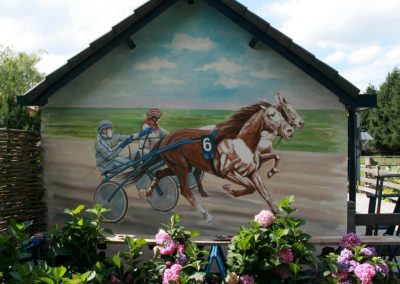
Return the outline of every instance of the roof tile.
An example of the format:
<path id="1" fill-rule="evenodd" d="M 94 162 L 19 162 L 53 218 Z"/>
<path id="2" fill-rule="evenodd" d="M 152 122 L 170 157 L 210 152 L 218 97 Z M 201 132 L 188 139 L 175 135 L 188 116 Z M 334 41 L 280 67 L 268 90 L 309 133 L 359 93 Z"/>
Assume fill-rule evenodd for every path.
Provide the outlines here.
<path id="1" fill-rule="evenodd" d="M 360 90 L 351 83 L 345 79 L 345 78 L 340 75 L 338 75 L 336 79 L 336 83 L 347 93 L 351 95 L 353 97 L 357 97 L 358 93 L 359 95 Z"/>
<path id="2" fill-rule="evenodd" d="M 325 63 L 318 59 L 317 59 L 313 61 L 312 66 L 314 67 L 326 76 L 333 81 L 335 81 L 338 75 L 338 71 L 329 66 Z"/>
<path id="3" fill-rule="evenodd" d="M 114 34 L 113 30 L 111 30 L 91 43 L 90 42 L 90 47 L 94 52 L 101 48 L 102 47 L 114 38 L 115 38 L 115 34 Z"/>
<path id="4" fill-rule="evenodd" d="M 275 27 L 270 26 L 266 31 L 265 33 L 270 36 L 277 41 L 283 45 L 284 47 L 289 48 L 293 43 L 292 39 L 288 37 L 281 32 L 274 28 Z"/>
<path id="5" fill-rule="evenodd" d="M 41 94 L 48 89 L 50 84 L 49 83 L 47 79 L 46 78 L 43 80 L 37 85 L 27 92 L 28 94 L 29 92 L 31 96 L 30 100 L 32 101 L 39 97 L 40 97 Z"/>
<path id="6" fill-rule="evenodd" d="M 71 69 L 76 66 L 78 65 L 92 54 L 92 49 L 89 47 L 88 47 L 68 60 L 67 62 Z"/>
<path id="7" fill-rule="evenodd" d="M 133 24 L 137 22 L 138 18 L 136 14 L 133 14 L 131 15 L 112 27 L 112 29 L 115 33 L 117 35 L 121 34 L 123 32 L 127 29 Z"/>
<path id="8" fill-rule="evenodd" d="M 247 7 L 238 2 L 234 0 L 220 0 L 220 1 L 240 15 L 244 15 L 246 13 L 247 9 Z"/>
<path id="9" fill-rule="evenodd" d="M 46 82 L 50 84 L 51 84 L 57 81 L 62 77 L 71 69 L 68 63 L 65 64 L 53 72 L 46 76 Z"/>
<path id="10" fill-rule="evenodd" d="M 265 32 L 270 26 L 270 24 L 261 18 L 257 15 L 248 10 L 247 10 L 245 14 L 244 13 L 244 18 L 251 22 L 253 24 L 257 27 L 263 32 Z"/>
<path id="11" fill-rule="evenodd" d="M 291 51 L 298 56 L 307 63 L 312 64 L 316 59 L 315 55 L 309 52 L 305 49 L 297 44 L 293 42 L 289 49 Z"/>
<path id="12" fill-rule="evenodd" d="M 141 18 L 150 12 L 161 3 L 164 1 L 162 0 L 150 0 L 138 8 L 134 10 L 134 13 L 138 16 L 136 17 Z"/>

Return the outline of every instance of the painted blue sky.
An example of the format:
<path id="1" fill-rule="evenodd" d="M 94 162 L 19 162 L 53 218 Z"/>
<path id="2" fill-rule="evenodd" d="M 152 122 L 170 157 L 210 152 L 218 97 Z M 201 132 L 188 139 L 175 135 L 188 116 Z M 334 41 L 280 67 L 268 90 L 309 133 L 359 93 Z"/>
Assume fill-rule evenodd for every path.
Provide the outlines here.
<path id="1" fill-rule="evenodd" d="M 180 1 L 137 33 L 131 36 L 138 47 L 131 51 L 124 43 L 110 53 L 49 99 L 49 106 L 94 107 L 130 107 L 195 108 L 234 109 L 261 99 L 273 100 L 273 95 L 278 91 L 284 96 L 298 109 L 307 109 L 340 108 L 339 102 L 336 97 L 298 69 L 267 47 L 259 43 L 254 50 L 248 46 L 251 35 L 201 1 L 195 5 L 188 5 L 186 1 Z"/>

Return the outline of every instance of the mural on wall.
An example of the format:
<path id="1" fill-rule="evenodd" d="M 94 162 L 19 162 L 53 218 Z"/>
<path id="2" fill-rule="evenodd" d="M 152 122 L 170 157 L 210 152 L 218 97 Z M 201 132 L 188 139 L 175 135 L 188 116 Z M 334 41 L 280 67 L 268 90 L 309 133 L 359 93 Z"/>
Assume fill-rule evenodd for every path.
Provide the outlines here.
<path id="1" fill-rule="evenodd" d="M 149 236 L 155 233 L 160 222 L 166 222 L 174 211 L 180 213 L 183 225 L 200 232 L 207 237 L 233 233 L 263 208 L 275 210 L 274 203 L 286 195 L 295 195 L 298 216 L 307 220 L 306 230 L 316 235 L 345 233 L 347 188 L 347 115 L 337 97 L 266 46 L 260 43 L 253 49 L 247 45 L 252 36 L 203 2 L 188 6 L 187 1 L 179 1 L 131 37 L 137 45 L 133 51 L 123 44 L 116 48 L 52 96 L 43 111 L 43 141 L 45 149 L 45 181 L 48 189 L 49 223 L 55 223 L 62 209 L 82 203 L 91 206 L 95 200 L 113 209 L 106 215 L 114 232 Z"/>

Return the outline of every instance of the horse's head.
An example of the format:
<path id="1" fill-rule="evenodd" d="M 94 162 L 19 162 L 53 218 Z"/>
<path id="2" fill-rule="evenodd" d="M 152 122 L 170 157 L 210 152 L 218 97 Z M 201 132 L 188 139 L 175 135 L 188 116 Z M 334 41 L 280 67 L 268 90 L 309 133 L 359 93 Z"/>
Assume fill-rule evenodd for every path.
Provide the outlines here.
<path id="1" fill-rule="evenodd" d="M 293 128 L 285 119 L 282 115 L 275 107 L 271 106 L 266 107 L 268 106 L 261 105 L 261 106 L 263 113 L 264 130 L 265 130 L 271 133 L 276 136 L 281 136 L 281 137 L 286 139 L 290 138 L 293 134 L 294 129 Z"/>
<path id="2" fill-rule="evenodd" d="M 291 126 L 296 128 L 300 130 L 304 128 L 304 121 L 299 115 L 296 110 L 290 105 L 283 96 L 282 98 L 278 92 L 275 96 L 277 100 L 278 104 L 276 105 L 276 109 L 281 113 L 284 118 Z"/>

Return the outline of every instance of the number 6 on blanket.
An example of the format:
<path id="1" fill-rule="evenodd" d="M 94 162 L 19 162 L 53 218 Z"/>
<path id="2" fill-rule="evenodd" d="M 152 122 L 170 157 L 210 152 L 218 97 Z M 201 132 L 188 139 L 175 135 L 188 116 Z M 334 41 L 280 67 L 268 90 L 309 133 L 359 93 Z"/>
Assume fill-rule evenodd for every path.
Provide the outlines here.
<path id="1" fill-rule="evenodd" d="M 213 135 L 203 135 L 205 136 L 201 136 L 201 140 L 202 154 L 204 159 L 209 160 L 213 159 L 215 154 L 215 136 Z"/>

